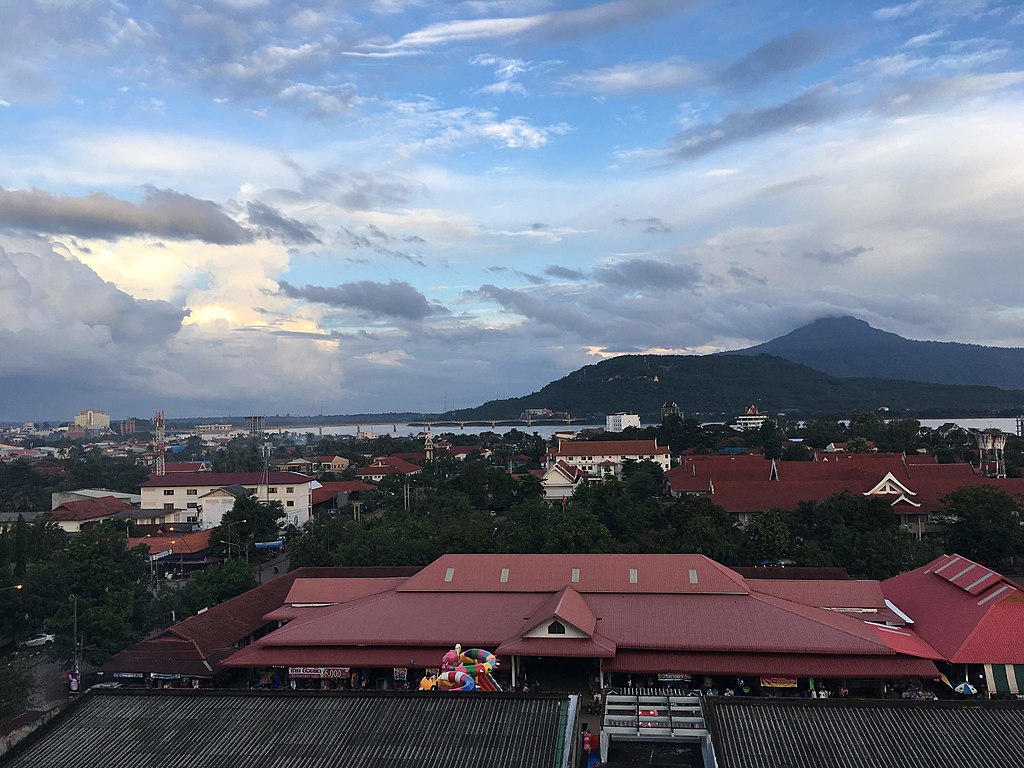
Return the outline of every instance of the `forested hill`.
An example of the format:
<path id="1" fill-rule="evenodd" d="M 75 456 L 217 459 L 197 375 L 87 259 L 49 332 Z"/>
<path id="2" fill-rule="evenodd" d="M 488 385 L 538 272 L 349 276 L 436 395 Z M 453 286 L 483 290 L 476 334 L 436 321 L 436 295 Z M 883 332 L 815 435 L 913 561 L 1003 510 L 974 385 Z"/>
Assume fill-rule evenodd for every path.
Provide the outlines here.
<path id="1" fill-rule="evenodd" d="M 867 378 L 838 378 L 776 356 L 718 355 L 701 356 L 653 355 L 632 355 L 613 358 L 578 370 L 525 397 L 491 401 L 476 408 L 452 412 L 447 416 L 468 419 L 510 419 L 531 408 L 544 408 L 571 413 L 572 417 L 603 420 L 604 414 L 621 411 L 637 413 L 647 420 L 656 420 L 665 401 L 674 401 L 688 415 L 733 417 L 753 403 L 764 413 L 791 411 L 803 418 L 828 413 L 843 415 L 887 406 L 893 416 L 910 414 L 922 417 L 1008 415 L 1016 415 L 1024 405 L 1024 392 L 979 386 L 956 386 Z"/>
<path id="2" fill-rule="evenodd" d="M 746 355 L 771 354 L 840 377 L 869 377 L 920 381 L 947 384 L 970 384 L 1024 390 L 1024 349 L 995 347 L 961 343 L 911 340 L 876 328 L 861 320 L 847 316 L 819 319 L 790 333 L 754 347 L 721 354 Z"/>

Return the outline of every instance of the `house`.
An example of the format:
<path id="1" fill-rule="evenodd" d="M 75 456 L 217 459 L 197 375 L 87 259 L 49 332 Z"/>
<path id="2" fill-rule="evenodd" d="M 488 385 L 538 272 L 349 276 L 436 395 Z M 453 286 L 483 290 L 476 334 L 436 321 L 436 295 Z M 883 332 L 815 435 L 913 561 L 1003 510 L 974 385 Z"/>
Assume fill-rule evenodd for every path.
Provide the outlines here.
<path id="1" fill-rule="evenodd" d="M 597 475 L 591 475 L 578 467 L 559 460 L 549 469 L 542 473 L 541 482 L 544 492 L 544 500 L 551 502 L 559 502 L 564 503 L 566 499 L 572 496 L 578 486 L 590 480 L 601 480 Z"/>
<path id="2" fill-rule="evenodd" d="M 338 473 L 342 472 L 349 467 L 351 462 L 346 458 L 339 456 L 318 456 L 313 460 L 311 470 L 321 472 L 333 472 Z"/>
<path id="3" fill-rule="evenodd" d="M 166 473 L 179 473 L 186 472 L 190 473 L 199 472 L 207 472 L 212 471 L 212 463 L 208 461 L 200 461 L 196 462 L 170 462 L 166 463 Z"/>
<path id="4" fill-rule="evenodd" d="M 55 492 L 51 493 L 51 509 L 55 509 L 59 506 L 67 502 L 93 498 L 113 497 L 132 505 L 137 506 L 141 505 L 141 495 L 121 492 L 107 489 L 78 489 L 71 491 Z"/>
<path id="5" fill-rule="evenodd" d="M 394 476 L 408 476 L 422 473 L 422 468 L 405 460 L 392 456 L 374 458 L 369 466 L 357 469 L 355 473 L 360 480 L 377 483 L 381 482 L 385 477 Z"/>
<path id="6" fill-rule="evenodd" d="M 79 533 L 88 529 L 98 523 L 113 519 L 120 513 L 135 509 L 132 505 L 113 496 L 105 496 L 97 498 L 88 498 L 76 501 L 68 501 L 58 506 L 49 513 L 51 517 L 61 529 L 68 533 Z"/>
<path id="7" fill-rule="evenodd" d="M 342 507 L 350 503 L 355 504 L 362 504 L 364 495 L 376 491 L 376 486 L 367 482 L 357 481 L 324 481 L 320 488 L 314 489 L 312 493 L 312 506 L 314 512 L 325 512 Z"/>
<path id="8" fill-rule="evenodd" d="M 204 514 L 209 501 L 200 501 L 209 494 L 229 486 L 242 486 L 262 501 L 281 501 L 286 515 L 285 524 L 300 526 L 309 521 L 311 506 L 311 494 L 315 480 L 307 475 L 285 471 L 222 473 L 211 472 L 175 473 L 152 477 L 141 485 L 142 508 L 148 510 L 163 510 L 174 514 L 177 522 L 194 522 L 207 529 L 218 524 L 223 513 L 224 494 L 216 495 L 210 500 L 221 500 L 209 506 L 209 514 Z"/>
<path id="9" fill-rule="evenodd" d="M 671 464 L 669 447 L 659 447 L 656 440 L 580 441 L 572 441 L 560 440 L 557 451 L 547 453 L 545 457 L 546 468 L 551 469 L 560 461 L 600 478 L 607 477 L 621 478 L 623 465 L 627 461 L 650 461 L 659 465 L 665 471 L 669 471 Z"/>
<path id="10" fill-rule="evenodd" d="M 169 574 L 174 577 L 181 577 L 220 561 L 220 558 L 211 556 L 210 529 L 196 532 L 146 536 L 127 539 L 127 548 L 132 549 L 139 546 L 146 546 L 151 566 L 151 575 L 154 579 L 163 578 Z"/>

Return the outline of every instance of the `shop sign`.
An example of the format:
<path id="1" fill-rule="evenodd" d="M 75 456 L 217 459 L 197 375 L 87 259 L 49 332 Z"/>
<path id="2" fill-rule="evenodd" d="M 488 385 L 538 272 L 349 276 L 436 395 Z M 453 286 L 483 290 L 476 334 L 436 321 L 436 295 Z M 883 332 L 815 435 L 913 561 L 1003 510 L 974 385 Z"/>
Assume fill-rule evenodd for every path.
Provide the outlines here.
<path id="1" fill-rule="evenodd" d="M 181 675 L 177 673 L 150 673 L 150 678 L 152 679 L 173 680 L 177 680 L 181 679 Z"/>
<path id="2" fill-rule="evenodd" d="M 401 668 L 394 668 L 393 671 L 394 680 L 401 682 L 407 681 L 408 675 L 408 669 L 403 667 Z"/>
<path id="3" fill-rule="evenodd" d="M 690 675 L 679 673 L 658 673 L 657 678 L 659 682 L 688 682 L 690 679 Z"/>
<path id="4" fill-rule="evenodd" d="M 780 677 L 774 676 L 772 677 L 760 677 L 760 684 L 762 688 L 797 688 L 797 678 L 793 677 Z"/>
<path id="5" fill-rule="evenodd" d="M 288 676 L 292 678 L 341 679 L 347 679 L 350 675 L 350 668 L 346 667 L 288 667 Z"/>
<path id="6" fill-rule="evenodd" d="M 123 679 L 141 679 L 144 677 L 144 673 L 125 672 L 114 672 L 111 676 L 112 678 Z"/>

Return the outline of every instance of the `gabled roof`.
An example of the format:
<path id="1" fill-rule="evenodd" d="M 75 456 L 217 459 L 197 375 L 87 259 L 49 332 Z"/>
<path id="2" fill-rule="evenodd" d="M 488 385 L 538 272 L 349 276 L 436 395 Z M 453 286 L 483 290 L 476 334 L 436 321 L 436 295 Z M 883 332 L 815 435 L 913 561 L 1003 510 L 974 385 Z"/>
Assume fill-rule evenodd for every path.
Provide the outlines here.
<path id="1" fill-rule="evenodd" d="M 172 473 L 161 476 L 152 475 L 148 480 L 142 483 L 140 487 L 214 486 L 218 487 L 232 485 L 258 485 L 264 482 L 283 484 L 302 484 L 312 482 L 313 478 L 299 473 L 291 472 L 274 471 L 267 473 L 266 480 L 263 473 L 259 472 L 218 473 L 212 472 L 190 472 Z"/>
<path id="2" fill-rule="evenodd" d="M 532 615 L 524 622 L 524 632 L 528 632 L 540 625 L 556 619 L 570 625 L 588 636 L 593 636 L 597 624 L 597 620 L 589 606 L 579 593 L 570 586 L 566 586 L 559 592 L 551 595 L 549 599 L 539 605 Z"/>
<path id="3" fill-rule="evenodd" d="M 559 443 L 558 451 L 553 452 L 553 456 L 614 456 L 667 455 L 671 452 L 668 447 L 659 447 L 656 440 L 583 441 L 563 441 Z"/>
<path id="4" fill-rule="evenodd" d="M 1024 644 L 1019 639 L 1024 636 L 1024 593 L 1019 586 L 994 570 L 955 554 L 942 556 L 924 566 L 882 582 L 883 593 L 903 612 L 913 619 L 915 631 L 948 661 L 955 663 L 999 664 L 1024 664 Z"/>
<path id="5" fill-rule="evenodd" d="M 579 554 L 575 555 L 557 554 L 518 555 L 514 554 L 449 554 L 438 558 L 401 586 L 400 591 L 490 592 L 556 592 L 569 585 L 580 594 L 598 592 L 692 594 L 746 594 L 749 590 L 743 578 L 730 569 L 702 555 L 692 554 Z"/>
<path id="6" fill-rule="evenodd" d="M 79 522 L 109 518 L 118 513 L 128 509 L 133 509 L 132 505 L 112 496 L 84 499 L 77 501 L 71 501 L 60 505 L 51 512 L 52 518 L 59 521 L 74 521 Z"/>

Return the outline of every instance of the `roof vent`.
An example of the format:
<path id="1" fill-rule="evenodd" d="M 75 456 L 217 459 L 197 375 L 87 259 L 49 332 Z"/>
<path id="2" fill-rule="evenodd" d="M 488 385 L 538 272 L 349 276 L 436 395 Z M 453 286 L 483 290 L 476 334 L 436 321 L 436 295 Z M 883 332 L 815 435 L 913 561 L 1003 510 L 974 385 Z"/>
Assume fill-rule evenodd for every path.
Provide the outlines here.
<path id="1" fill-rule="evenodd" d="M 509 579 L 509 572 L 510 574 L 509 568 L 502 568 L 500 576 L 500 583 L 507 583 Z"/>
<path id="2" fill-rule="evenodd" d="M 698 582 L 698 574 L 696 569 L 691 568 L 689 571 L 689 580 L 690 584 L 696 585 Z"/>
<path id="3" fill-rule="evenodd" d="M 630 568 L 629 571 L 629 582 L 632 584 L 638 584 L 638 570 L 635 568 Z"/>
<path id="4" fill-rule="evenodd" d="M 445 575 L 444 580 L 447 584 L 453 581 L 454 573 L 455 570 L 454 567 L 447 567 Z"/>
<path id="5" fill-rule="evenodd" d="M 571 579 L 572 583 L 579 583 L 580 579 L 580 568 L 573 568 L 571 571 Z"/>

